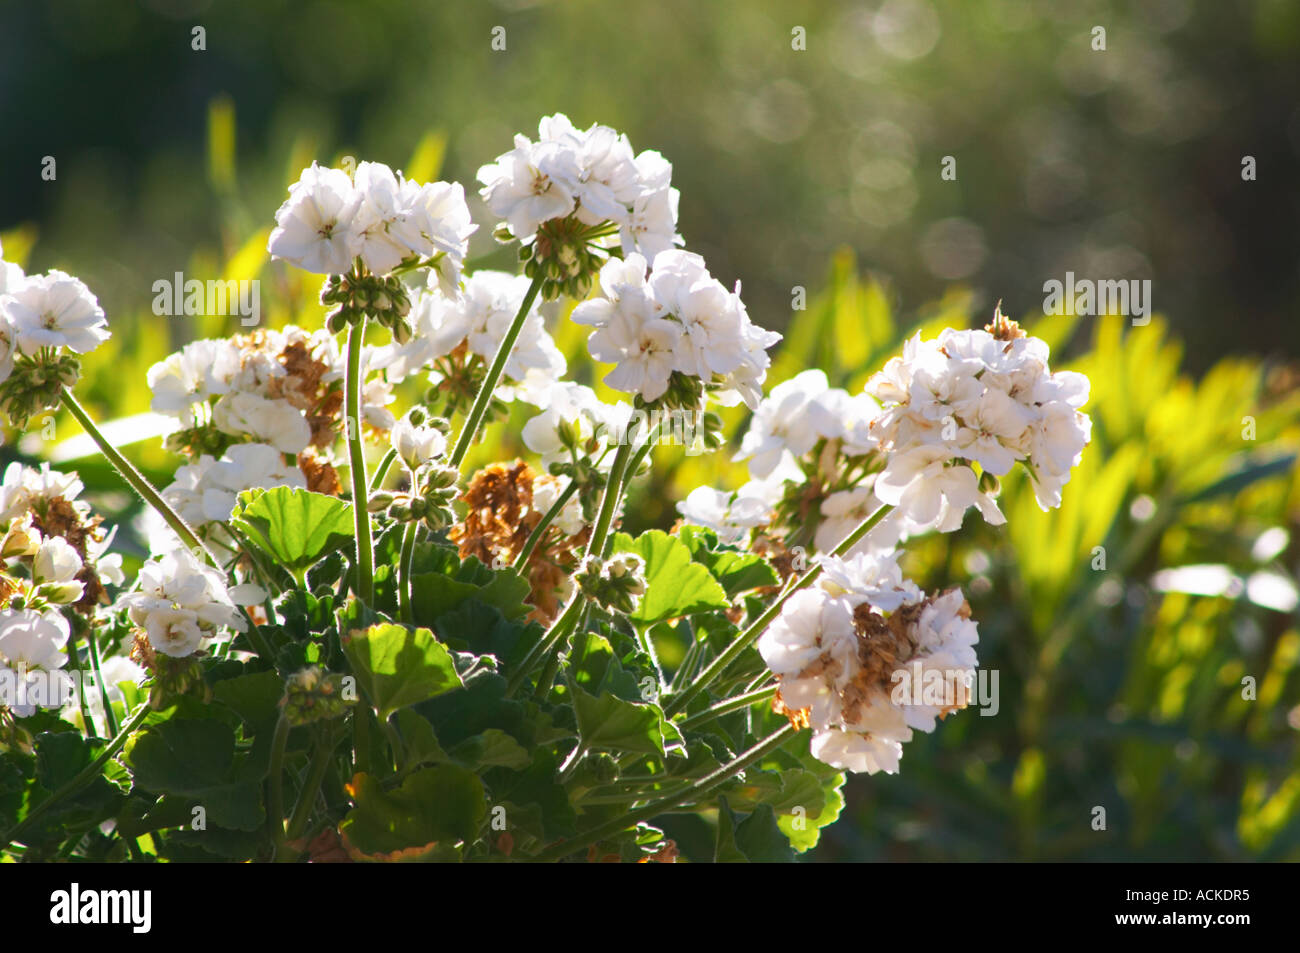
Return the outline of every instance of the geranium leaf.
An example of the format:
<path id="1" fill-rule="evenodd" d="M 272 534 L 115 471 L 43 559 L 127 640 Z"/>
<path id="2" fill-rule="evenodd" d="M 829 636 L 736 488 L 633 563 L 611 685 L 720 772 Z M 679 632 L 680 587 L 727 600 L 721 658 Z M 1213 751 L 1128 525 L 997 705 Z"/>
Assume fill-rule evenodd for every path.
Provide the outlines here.
<path id="1" fill-rule="evenodd" d="M 642 559 L 646 590 L 631 618 L 641 624 L 651 624 L 697 612 L 729 607 L 729 602 L 725 591 L 704 566 L 692 560 L 690 549 L 680 540 L 662 531 L 652 530 L 634 539 L 623 533 L 615 534 L 614 551 L 633 553 Z"/>
<path id="2" fill-rule="evenodd" d="M 355 630 L 342 638 L 344 650 L 367 697 L 375 707 L 382 721 L 399 709 L 414 705 L 463 686 L 449 650 L 427 629 L 411 629 L 391 623 L 383 623 L 361 630 Z"/>
<path id="3" fill-rule="evenodd" d="M 301 584 L 304 571 L 325 555 L 348 544 L 355 537 L 351 504 L 334 497 L 294 488 L 278 487 L 268 490 L 246 490 L 240 494 L 230 522 L 260 551 L 291 571 Z"/>

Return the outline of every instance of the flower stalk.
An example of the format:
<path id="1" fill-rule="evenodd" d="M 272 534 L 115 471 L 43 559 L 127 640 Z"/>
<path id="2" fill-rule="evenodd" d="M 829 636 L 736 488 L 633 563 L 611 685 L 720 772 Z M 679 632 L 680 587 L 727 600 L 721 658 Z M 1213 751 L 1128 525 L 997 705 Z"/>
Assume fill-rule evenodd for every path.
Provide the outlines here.
<path id="1" fill-rule="evenodd" d="M 360 359 L 366 321 L 364 316 L 360 321 L 349 326 L 346 382 L 346 393 L 347 439 L 349 450 L 356 544 L 357 596 L 366 604 L 373 604 L 373 547 L 367 489 L 366 471 L 361 432 L 361 382 Z"/>

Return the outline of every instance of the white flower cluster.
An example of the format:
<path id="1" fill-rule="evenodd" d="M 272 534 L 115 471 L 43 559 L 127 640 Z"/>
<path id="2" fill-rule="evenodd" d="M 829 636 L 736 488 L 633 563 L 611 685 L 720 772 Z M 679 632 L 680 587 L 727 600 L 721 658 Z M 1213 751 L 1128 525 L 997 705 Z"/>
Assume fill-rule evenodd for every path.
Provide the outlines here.
<path id="1" fill-rule="evenodd" d="M 823 572 L 816 587 L 794 594 L 758 642 L 758 648 L 769 668 L 779 677 L 779 703 L 792 721 L 812 727 L 812 755 L 836 768 L 868 773 L 897 771 L 903 743 L 911 739 L 913 730 L 933 731 L 936 719 L 967 704 L 965 690 L 975 675 L 977 630 L 959 589 L 927 599 L 913 583 L 904 579 L 892 555 L 861 554 L 849 560 L 822 557 Z M 931 670 L 949 687 L 939 698 L 922 696 L 919 691 L 899 693 L 898 686 Z"/>
<path id="2" fill-rule="evenodd" d="M 104 312 L 94 295 L 81 280 L 58 270 L 53 270 L 44 275 L 26 276 L 18 265 L 0 259 L 0 381 L 6 380 L 12 374 L 16 353 L 35 357 L 44 350 L 66 348 L 78 354 L 84 354 L 96 348 L 110 337 Z"/>
<path id="3" fill-rule="evenodd" d="M 600 284 L 604 297 L 584 302 L 573 311 L 573 321 L 596 328 L 588 340 L 589 351 L 596 360 L 617 365 L 603 380 L 616 390 L 640 396 L 647 404 L 664 396 L 675 373 L 701 379 L 704 384 L 719 389 L 718 397 L 724 405 L 743 401 L 751 408 L 757 407 L 770 359 L 766 352 L 781 337 L 752 323 L 740 298 L 738 285 L 733 293 L 710 275 L 701 256 L 673 248 L 655 255 L 648 274 L 646 258 L 632 253 L 624 260 L 609 260 L 600 271 Z"/>
<path id="4" fill-rule="evenodd" d="M 373 365 L 386 371 L 388 380 L 399 381 L 428 368 L 463 344 L 487 363 L 493 360 L 528 291 L 530 280 L 523 276 L 484 270 L 466 277 L 461 294 L 452 298 L 437 288 L 412 295 L 410 318 L 415 333 L 405 344 L 390 343 L 376 352 Z M 545 327 L 540 302 L 534 301 L 505 366 L 504 379 L 543 386 L 556 380 L 566 371 L 566 362 Z M 435 370 L 430 376 L 435 383 L 442 378 Z"/>
<path id="5" fill-rule="evenodd" d="M 7 524 L 0 559 L 31 558 L 31 576 L 38 595 L 50 603 L 67 604 L 78 602 L 84 593 L 84 584 L 75 578 L 84 568 L 83 558 L 62 536 L 44 534 L 32 524 L 32 514 L 45 511 L 54 500 L 60 500 L 70 508 L 70 514 L 84 526 L 93 528 L 84 537 L 85 553 L 103 584 L 121 585 L 124 581 L 121 555 L 106 553 L 117 530 L 102 532 L 92 524 L 89 504 L 77 498 L 84 486 L 77 474 L 52 471 L 46 462 L 37 470 L 15 461 L 6 468 L 0 490 L 0 524 Z"/>
<path id="6" fill-rule="evenodd" d="M 178 468 L 171 483 L 160 492 L 166 501 L 192 528 L 209 522 L 229 520 L 240 492 L 254 488 L 270 489 L 280 486 L 305 489 L 307 484 L 303 472 L 297 465 L 285 463 L 283 454 L 273 446 L 257 443 L 245 443 L 229 447 L 220 459 L 204 453 L 195 461 Z M 177 543 L 176 538 L 160 522 L 149 535 L 156 550 Z"/>
<path id="7" fill-rule="evenodd" d="M 1088 400 L 1089 381 L 1082 373 L 1049 371 L 1047 345 L 1038 338 L 1028 337 L 999 314 L 991 328 L 1010 332 L 995 334 L 987 330 L 945 330 L 936 340 L 922 342 L 919 333 L 907 342 L 902 356 L 893 358 L 867 385 L 867 390 L 885 406 L 872 429 L 887 457 L 884 472 L 876 479 L 875 492 L 881 500 L 895 505 L 914 521 L 948 531 L 959 528 L 965 509 L 974 504 L 991 524 L 1006 522 L 993 499 L 983 491 L 970 462 L 978 463 L 983 472 L 1001 477 L 1018 462 L 1024 462 L 1032 476 L 1037 501 L 1043 510 L 1060 505 L 1061 493 L 1090 438 L 1091 420 L 1078 409 Z"/>
<path id="8" fill-rule="evenodd" d="M 777 516 L 776 509 L 791 486 L 806 484 L 813 463 L 830 474 L 843 458 L 859 458 L 875 452 L 877 444 L 870 425 L 880 412 L 879 404 L 867 394 L 851 395 L 843 389 L 830 387 L 824 371 L 811 368 L 776 386 L 758 405 L 735 460 L 747 460 L 751 480 L 732 493 L 707 487 L 697 488 L 677 507 L 686 520 L 715 530 L 725 542 L 738 542 L 749 530 L 770 524 Z M 881 504 L 871 492 L 872 476 L 866 476 L 858 486 L 830 491 L 821 502 L 821 518 L 813 541 L 818 551 L 829 552 Z M 892 515 L 859 547 L 890 550 L 898 543 L 905 521 Z M 822 447 L 817 460 L 809 459 L 820 443 Z"/>
<path id="9" fill-rule="evenodd" d="M 313 441 L 307 415 L 316 394 L 302 392 L 283 358 L 293 347 L 323 366 L 310 383 L 324 385 L 343 381 L 347 360 L 337 347 L 334 337 L 324 330 L 309 332 L 291 325 L 282 330 L 259 331 L 253 339 L 208 339 L 195 341 L 150 368 L 147 379 L 152 392 L 151 410 L 176 418 L 185 429 L 208 423 L 228 436 L 269 444 L 284 453 L 298 454 Z M 368 379 L 362 393 L 363 419 L 380 430 L 393 426 L 394 417 L 386 407 L 393 399 L 389 385 L 381 378 Z M 362 362 L 375 366 L 379 352 L 367 351 Z"/>
<path id="10" fill-rule="evenodd" d="M 36 711 L 36 704 L 22 699 L 38 696 L 39 672 L 49 672 L 62 668 L 67 660 L 64 651 L 69 635 L 68 621 L 56 610 L 41 612 L 30 609 L 6 609 L 0 612 L 0 682 L 14 693 L 7 707 L 18 717 L 28 717 Z"/>
<path id="11" fill-rule="evenodd" d="M 627 403 L 609 404 L 602 401 L 591 388 L 572 382 L 560 381 L 544 388 L 524 390 L 521 399 L 542 409 L 542 413 L 535 415 L 524 424 L 521 434 L 522 440 L 529 449 L 540 456 L 543 469 L 548 471 L 552 464 L 570 460 L 566 436 L 575 448 L 597 440 L 596 451 L 587 455 L 599 468 L 608 469 L 612 462 L 612 456 L 606 452 L 626 430 L 633 409 Z"/>
<path id="12" fill-rule="evenodd" d="M 127 609 L 132 622 L 144 628 L 153 649 L 166 655 L 179 658 L 191 655 L 201 647 L 204 639 L 223 626 L 244 632 L 247 624 L 235 601 L 248 606 L 266 597 L 254 584 L 243 584 L 228 592 L 223 572 L 205 564 L 186 549 L 178 548 L 158 559 L 144 563 L 138 578 L 139 590 L 122 597 L 121 602 Z"/>
<path id="13" fill-rule="evenodd" d="M 482 195 L 490 210 L 507 224 L 511 236 L 530 243 L 543 223 L 572 215 L 587 227 L 609 222 L 617 226 L 624 254 L 637 253 L 649 258 L 682 242 L 677 232 L 678 190 L 671 187 L 671 164 L 657 152 L 645 151 L 635 156 L 627 137 L 601 124 L 579 131 L 563 113 L 541 119 L 537 143 L 520 134 L 515 136 L 515 148 L 477 171 Z"/>
<path id="14" fill-rule="evenodd" d="M 1038 504 L 1045 509 L 1060 504 L 1061 492 L 1090 437 L 1091 420 L 1077 409 L 1086 402 L 1089 384 L 1081 373 L 1049 371 L 1047 344 L 1026 336 L 998 313 L 991 330 L 945 331 L 934 341 L 922 342 L 916 334 L 858 396 L 830 386 L 822 370 L 807 370 L 773 388 L 757 408 L 735 460 L 748 460 L 752 481 L 733 493 L 703 487 L 694 490 L 678 508 L 684 517 L 736 542 L 749 530 L 771 522 L 791 486 L 805 484 L 815 472 L 823 492 L 814 543 L 818 551 L 829 552 L 884 502 L 896 507 L 855 551 L 887 551 L 909 536 L 935 529 L 948 533 L 960 527 L 966 509 L 974 504 L 991 524 L 1006 522 L 982 473 L 1002 477 L 1019 461 L 1030 471 Z M 844 470 L 853 471 L 852 485 L 844 485 Z"/>
<path id="15" fill-rule="evenodd" d="M 358 256 L 372 274 L 387 275 L 406 259 L 433 259 L 430 282 L 439 284 L 449 296 L 455 296 L 470 236 L 477 228 L 471 221 L 461 184 L 440 182 L 422 185 L 406 179 L 382 163 L 360 162 L 353 176 L 342 170 L 313 165 L 304 170 L 276 214 L 276 225 L 267 242 L 272 257 L 284 259 L 309 272 L 338 275 L 349 271 Z"/>

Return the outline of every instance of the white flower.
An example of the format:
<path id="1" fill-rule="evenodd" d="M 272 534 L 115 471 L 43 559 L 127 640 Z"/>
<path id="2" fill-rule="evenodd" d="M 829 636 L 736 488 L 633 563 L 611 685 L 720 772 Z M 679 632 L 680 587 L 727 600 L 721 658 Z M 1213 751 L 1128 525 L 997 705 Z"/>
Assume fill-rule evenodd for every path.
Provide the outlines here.
<path id="1" fill-rule="evenodd" d="M 194 341 L 149 369 L 147 379 L 152 394 L 150 407 L 153 411 L 178 417 L 185 426 L 194 426 L 193 406 L 229 392 L 231 379 L 239 372 L 241 364 L 240 349 L 232 342 L 223 339 Z"/>
<path id="2" fill-rule="evenodd" d="M 521 394 L 521 399 L 542 409 L 541 413 L 530 418 L 522 427 L 521 438 L 528 449 L 540 455 L 543 468 L 548 470 L 552 463 L 568 460 L 568 453 L 560 433 L 561 426 L 566 425 L 576 443 L 582 444 L 599 435 L 606 446 L 625 429 L 632 408 L 626 405 L 611 405 L 603 403 L 590 388 L 569 381 L 559 381 Z M 607 468 L 613 461 L 608 455 L 601 462 Z M 592 459 L 601 458 L 598 452 Z"/>
<path id="3" fill-rule="evenodd" d="M 698 377 L 712 389 L 722 388 L 724 404 L 733 394 L 755 407 L 769 361 L 765 350 L 780 337 L 751 325 L 738 293 L 729 292 L 709 275 L 700 256 L 673 249 L 657 254 L 648 279 L 644 257 L 630 253 L 624 261 L 611 260 L 601 268 L 600 284 L 604 297 L 584 302 L 573 311 L 573 321 L 596 328 L 588 340 L 588 349 L 596 360 L 617 365 L 604 380 L 609 386 L 652 402 L 666 393 L 673 372 Z"/>
<path id="4" fill-rule="evenodd" d="M 486 270 L 478 271 L 466 279 L 459 297 L 450 297 L 438 289 L 413 293 L 410 319 L 416 332 L 406 344 L 385 346 L 376 352 L 373 366 L 385 369 L 389 380 L 398 381 L 432 365 L 434 361 L 449 354 L 463 342 L 486 362 L 492 361 L 530 286 L 527 277 Z M 544 384 L 558 379 L 566 370 L 566 362 L 546 330 L 539 302 L 534 301 L 505 366 L 504 378 L 519 381 L 532 377 L 535 384 Z"/>
<path id="5" fill-rule="evenodd" d="M 1043 509 L 1059 505 L 1061 491 L 1090 436 L 1091 421 L 1077 409 L 1087 400 L 1088 379 L 1070 372 L 1053 374 L 1048 366 L 1048 347 L 1043 341 L 1025 335 L 998 313 L 988 330 L 945 330 L 936 341 L 923 342 L 917 334 L 906 343 L 902 356 L 894 358 L 868 382 L 867 390 L 885 405 L 871 429 L 887 457 L 886 468 L 877 481 L 876 494 L 881 500 L 901 506 L 911 520 L 950 531 L 962 525 L 961 511 L 975 504 L 992 524 L 1004 521 L 990 497 L 978 491 L 979 480 L 969 463 L 994 476 L 1002 476 L 1022 461 L 1033 475 L 1036 500 Z"/>
<path id="6" fill-rule="evenodd" d="M 211 463 L 205 473 L 202 488 L 202 509 L 206 520 L 229 520 L 239 493 L 246 489 L 284 486 L 292 488 L 306 488 L 306 481 L 301 470 L 294 464 L 285 464 L 282 454 L 275 448 L 264 444 L 249 443 L 235 445 L 227 449 L 225 457 Z"/>
<path id="7" fill-rule="evenodd" d="M 897 554 L 890 552 L 863 552 L 848 557 L 818 556 L 815 561 L 821 565 L 822 571 L 817 582 L 818 586 L 834 596 L 842 597 L 852 606 L 856 607 L 864 602 L 884 612 L 891 612 L 903 605 L 921 601 L 925 596 L 912 580 L 905 580 L 897 561 Z"/>
<path id="8" fill-rule="evenodd" d="M 0 521 L 7 520 L 29 511 L 40 501 L 47 501 L 57 497 L 70 502 L 76 499 L 83 488 L 83 484 L 76 473 L 65 474 L 50 470 L 48 463 L 42 463 L 38 470 L 14 461 L 6 468 L 0 490 Z"/>
<path id="9" fill-rule="evenodd" d="M 891 455 L 885 470 L 877 478 L 874 485 L 874 493 L 882 502 L 897 506 L 906 517 L 923 526 L 935 526 L 942 532 L 950 532 L 960 528 L 965 510 L 970 506 L 977 506 L 988 523 L 1001 526 L 1006 521 L 995 501 L 979 489 L 979 479 L 971 468 L 963 465 L 951 465 L 951 451 L 942 446 L 922 445 L 903 452 L 896 452 Z"/>
<path id="10" fill-rule="evenodd" d="M 30 609 L 15 610 L 6 609 L 0 612 L 0 657 L 10 667 L 16 667 L 21 663 L 29 669 L 51 670 L 63 666 L 65 659 L 62 650 L 70 634 L 67 620 L 57 611 L 38 612 Z"/>
<path id="11" fill-rule="evenodd" d="M 479 227 L 472 223 L 463 188 L 459 183 L 434 182 L 418 186 L 408 182 L 403 184 L 402 197 L 406 216 L 403 237 L 411 251 L 426 257 L 438 256 L 428 278 L 429 288 L 437 287 L 446 297 L 453 298 L 459 294 L 462 268 L 468 249 L 468 239 Z"/>
<path id="12" fill-rule="evenodd" d="M 252 437 L 255 441 L 269 444 L 284 453 L 297 454 L 307 447 L 311 439 L 311 428 L 302 412 L 285 400 L 269 399 L 249 392 L 239 392 L 226 395 L 219 400 L 213 411 L 213 422 L 218 429 L 227 434 Z"/>
<path id="13" fill-rule="evenodd" d="M 638 253 L 650 258 L 682 241 L 676 232 L 678 192 L 671 187 L 671 165 L 657 152 L 647 151 L 635 156 L 627 137 L 606 126 L 596 124 L 585 130 L 578 129 L 561 113 L 541 119 L 537 143 L 520 134 L 515 137 L 515 148 L 478 170 L 481 193 L 494 215 L 505 221 L 512 236 L 530 243 L 543 223 L 572 215 L 584 225 L 595 227 L 607 222 L 617 225 L 624 254 Z"/>
<path id="14" fill-rule="evenodd" d="M 76 549 L 62 537 L 54 536 L 43 540 L 34 556 L 32 569 L 33 581 L 39 585 L 73 583 L 77 574 L 83 567 L 82 560 Z M 75 583 L 77 591 L 73 597 L 62 601 L 72 602 L 81 597 L 81 583 Z"/>
<path id="15" fill-rule="evenodd" d="M 677 507 L 683 518 L 688 522 L 713 530 L 723 543 L 738 543 L 752 529 L 770 524 L 776 516 L 776 507 L 781 501 L 792 473 L 781 465 L 766 479 L 749 481 L 732 494 L 707 487 L 697 487 Z M 795 465 L 793 476 L 802 477 L 801 473 Z"/>
<path id="16" fill-rule="evenodd" d="M 360 241 L 353 228 L 353 220 L 359 200 L 351 179 L 345 171 L 320 167 L 315 162 L 303 171 L 299 180 L 289 188 L 289 197 L 276 212 L 276 225 L 268 238 L 268 250 L 273 257 L 286 260 L 307 271 L 322 274 L 344 273 L 351 268 L 353 258 L 359 253 Z"/>
<path id="17" fill-rule="evenodd" d="M 977 660 L 974 646 L 978 641 L 977 624 L 969 618 L 969 609 L 960 590 L 955 588 L 931 600 L 925 607 L 910 634 L 917 648 L 915 654 L 902 669 L 907 673 L 913 695 L 911 703 L 900 706 L 909 727 L 928 732 L 934 729 L 936 718 L 955 707 L 965 706 L 970 696 L 966 694 L 974 679 Z M 941 697 L 929 704 L 926 694 L 928 680 Z M 938 679 L 927 678 L 927 673 L 938 673 Z"/>
<path id="18" fill-rule="evenodd" d="M 812 724 L 823 725 L 839 718 L 841 707 L 839 691 L 854 671 L 857 657 L 857 642 L 850 603 L 819 588 L 799 592 L 789 598 L 778 617 L 759 638 L 757 648 L 770 669 L 781 678 L 781 695 L 783 704 L 790 710 L 809 709 Z"/>
<path id="19" fill-rule="evenodd" d="M 43 678 L 38 672 L 49 672 L 61 668 L 67 660 L 62 650 L 69 636 L 68 621 L 57 611 L 42 613 L 29 609 L 17 610 L 7 609 L 0 612 L 0 685 L 6 688 L 5 694 L 13 692 L 12 704 L 8 706 L 17 717 L 30 717 L 37 708 L 36 704 L 24 700 L 45 689 L 37 683 Z"/>
<path id="20" fill-rule="evenodd" d="M 362 161 L 356 168 L 353 181 L 355 191 L 351 230 L 355 237 L 354 254 L 359 255 L 369 270 L 376 274 L 387 274 L 413 251 L 402 239 L 406 213 L 400 206 L 399 193 L 401 186 L 397 177 L 389 167 L 381 163 Z"/>
<path id="21" fill-rule="evenodd" d="M 890 774 L 897 773 L 902 753 L 902 740 L 910 740 L 910 730 L 905 739 L 897 739 L 889 735 L 867 734 L 833 728 L 823 728 L 814 732 L 810 747 L 813 756 L 835 768 L 860 773 L 874 774 L 881 771 Z"/>
<path id="22" fill-rule="evenodd" d="M 415 426 L 408 417 L 403 417 L 395 423 L 390 433 L 390 441 L 393 448 L 409 469 L 414 471 L 435 459 L 442 457 L 446 453 L 447 443 L 446 436 L 436 428 L 428 426 Z"/>
<path id="23" fill-rule="evenodd" d="M 182 658 L 190 655 L 200 648 L 205 634 L 198 624 L 197 612 L 187 609 L 160 606 L 144 614 L 142 621 L 151 646 L 156 650 L 168 656 Z"/>
<path id="24" fill-rule="evenodd" d="M 204 638 L 224 626 L 241 632 L 246 630 L 246 622 L 229 595 L 223 573 L 199 561 L 189 550 L 177 549 L 145 564 L 139 573 L 139 590 L 121 598 L 132 622 L 144 628 L 154 649 L 172 657 L 186 657 L 200 648 Z"/>
<path id="25" fill-rule="evenodd" d="M 555 142 L 532 143 L 527 137 L 516 135 L 514 149 L 498 158 L 496 162 L 479 168 L 477 178 L 483 185 L 481 195 L 494 215 L 506 221 L 513 237 L 530 239 L 544 222 L 567 216 L 577 206 L 574 191 L 578 176 L 577 151 L 574 146 Z"/>
<path id="26" fill-rule="evenodd" d="M 12 328 L 18 347 L 26 354 L 35 354 L 43 348 L 66 347 L 81 354 L 91 351 L 110 337 L 104 312 L 95 297 L 82 281 L 63 272 L 55 270 L 45 275 L 27 277 L 19 286 L 0 297 L 0 317 Z"/>
<path id="27" fill-rule="evenodd" d="M 810 425 L 817 418 L 809 414 L 819 396 L 825 393 L 829 387 L 825 373 L 819 369 L 809 369 L 773 387 L 770 393 L 757 407 L 735 460 L 749 460 L 749 472 L 756 478 L 766 477 L 776 468 L 787 451 L 795 458 L 810 452 L 822 435 L 817 426 Z"/>
<path id="28" fill-rule="evenodd" d="M 560 480 L 545 474 L 538 474 L 534 479 L 532 487 L 533 491 L 532 508 L 540 514 L 545 515 L 568 486 L 568 479 Z M 580 532 L 587 524 L 578 495 L 572 494 L 562 507 L 552 523 L 563 534 L 573 536 Z"/>

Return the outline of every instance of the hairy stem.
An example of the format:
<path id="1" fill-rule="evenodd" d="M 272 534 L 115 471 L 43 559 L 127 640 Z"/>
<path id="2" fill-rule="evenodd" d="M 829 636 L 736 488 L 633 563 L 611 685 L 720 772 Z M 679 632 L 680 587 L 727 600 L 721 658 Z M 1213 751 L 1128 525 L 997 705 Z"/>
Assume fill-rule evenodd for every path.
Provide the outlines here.
<path id="1" fill-rule="evenodd" d="M 109 442 L 86 411 L 69 390 L 65 389 L 61 393 L 61 402 L 77 420 L 121 476 L 166 522 L 188 548 L 207 559 L 212 565 L 220 568 L 220 564 L 191 528 L 137 469 Z"/>
<path id="2" fill-rule="evenodd" d="M 705 777 L 685 788 L 648 803 L 604 824 L 580 833 L 574 838 L 566 840 L 544 851 L 532 859 L 545 862 L 557 861 L 595 843 L 683 804 L 700 800 L 713 792 L 750 765 L 776 750 L 794 734 L 794 728 L 787 724 Z"/>
<path id="3" fill-rule="evenodd" d="M 502 340 L 497 352 L 463 425 L 449 461 L 451 467 L 459 467 L 475 439 L 489 408 L 493 393 L 524 324 L 528 313 L 542 285 L 543 277 L 540 270 L 532 282 L 513 321 Z"/>
<path id="4" fill-rule="evenodd" d="M 683 692 L 672 699 L 665 708 L 667 714 L 672 715 L 684 710 L 692 700 L 705 690 L 757 639 L 776 618 L 789 598 L 799 591 L 813 584 L 823 571 L 819 563 L 789 582 L 775 601 L 699 674 Z M 884 504 L 869 516 L 843 541 L 830 554 L 839 557 L 849 551 L 877 525 L 893 509 L 893 505 Z"/>
<path id="5" fill-rule="evenodd" d="M 346 390 L 347 439 L 349 450 L 356 543 L 358 586 L 357 596 L 366 604 L 373 604 L 373 548 L 368 500 L 365 464 L 361 432 L 361 383 L 360 360 L 366 320 L 363 316 L 360 322 L 349 327 Z"/>

